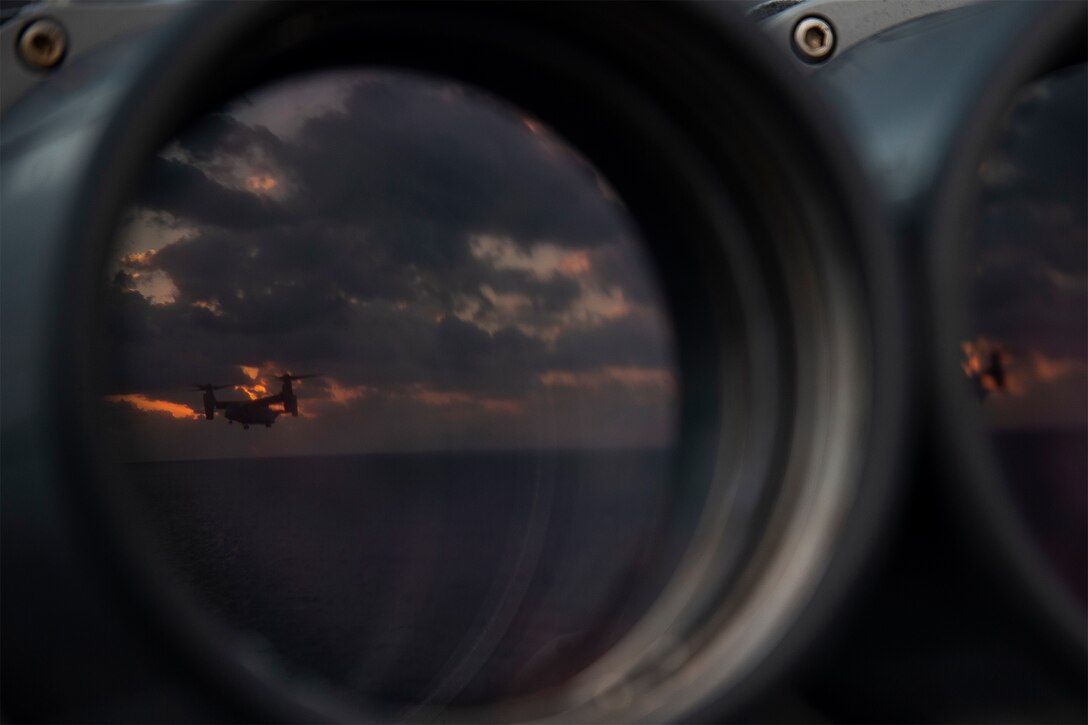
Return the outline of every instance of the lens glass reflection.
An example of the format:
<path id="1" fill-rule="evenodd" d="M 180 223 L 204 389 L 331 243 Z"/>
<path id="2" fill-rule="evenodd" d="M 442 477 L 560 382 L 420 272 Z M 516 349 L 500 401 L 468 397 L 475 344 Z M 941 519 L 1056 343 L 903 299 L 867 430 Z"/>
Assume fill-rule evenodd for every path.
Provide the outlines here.
<path id="1" fill-rule="evenodd" d="M 1081 603 L 1088 602 L 1086 590 L 1088 527 L 1088 339 L 1088 185 L 1086 179 L 1088 120 L 1085 65 L 1046 77 L 1026 88 L 1008 113 L 999 138 L 978 169 L 982 195 L 976 234 L 976 255 L 970 283 L 974 337 L 963 341 L 963 368 L 984 407 L 994 451 L 1003 468 L 1015 502 L 1041 548 Z"/>
<path id="2" fill-rule="evenodd" d="M 344 71 L 288 80 L 254 93 L 207 117 L 160 151 L 125 219 L 104 281 L 104 336 L 114 352 L 103 396 L 103 422 L 130 474 L 125 488 L 163 552 L 163 561 L 248 643 L 300 677 L 394 709 L 478 703 L 552 688 L 583 668 L 633 625 L 656 590 L 677 424 L 677 374 L 670 321 L 626 208 L 597 171 L 536 119 L 464 85 L 405 74 Z"/>

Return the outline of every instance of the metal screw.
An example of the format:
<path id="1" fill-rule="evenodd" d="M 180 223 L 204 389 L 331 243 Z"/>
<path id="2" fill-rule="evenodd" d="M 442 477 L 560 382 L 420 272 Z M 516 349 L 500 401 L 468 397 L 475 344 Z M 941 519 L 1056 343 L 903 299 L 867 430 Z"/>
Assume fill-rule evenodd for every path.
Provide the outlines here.
<path id="1" fill-rule="evenodd" d="M 18 48 L 21 56 L 26 63 L 35 68 L 42 69 L 49 69 L 58 65 L 63 58 L 67 49 L 68 39 L 64 28 L 56 21 L 46 18 L 42 18 L 32 22 L 24 29 L 19 39 Z"/>
<path id="2" fill-rule="evenodd" d="M 808 16 L 800 20 L 794 28 L 793 41 L 795 49 L 806 59 L 812 61 L 821 61 L 826 59 L 831 53 L 834 47 L 834 32 L 830 24 L 824 19 L 814 16 Z"/>

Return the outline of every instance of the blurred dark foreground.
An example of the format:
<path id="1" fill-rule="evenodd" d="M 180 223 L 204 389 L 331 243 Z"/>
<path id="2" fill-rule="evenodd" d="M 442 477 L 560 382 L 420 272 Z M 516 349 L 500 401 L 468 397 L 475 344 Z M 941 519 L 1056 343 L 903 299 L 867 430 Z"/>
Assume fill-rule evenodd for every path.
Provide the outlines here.
<path id="1" fill-rule="evenodd" d="M 668 510 L 669 452 L 658 450 L 434 453 L 131 463 L 131 489 L 169 565 L 251 646 L 278 657 L 292 673 L 395 708 L 419 704 L 472 703 L 553 686 L 577 671 L 625 631 L 656 586 L 642 576 L 659 550 L 660 526 Z"/>

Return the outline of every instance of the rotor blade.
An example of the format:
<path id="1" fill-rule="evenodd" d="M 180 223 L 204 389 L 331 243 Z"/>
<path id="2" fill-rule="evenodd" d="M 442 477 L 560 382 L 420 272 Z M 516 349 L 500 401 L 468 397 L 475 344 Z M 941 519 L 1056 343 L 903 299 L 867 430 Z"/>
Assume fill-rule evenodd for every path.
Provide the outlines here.
<path id="1" fill-rule="evenodd" d="M 285 373 L 285 374 L 278 376 L 277 379 L 281 380 L 300 380 L 309 378 L 320 377 L 322 374 L 316 374 L 294 375 Z"/>

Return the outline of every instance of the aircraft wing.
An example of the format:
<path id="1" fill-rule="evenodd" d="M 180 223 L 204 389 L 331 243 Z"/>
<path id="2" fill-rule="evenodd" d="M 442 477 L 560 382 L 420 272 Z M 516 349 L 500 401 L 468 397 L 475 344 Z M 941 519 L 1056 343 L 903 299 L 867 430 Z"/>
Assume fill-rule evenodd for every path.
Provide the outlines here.
<path id="1" fill-rule="evenodd" d="M 274 404 L 283 402 L 282 393 L 269 396 L 248 400 L 224 401 L 216 401 L 215 405 L 216 409 L 269 406 Z"/>
<path id="2" fill-rule="evenodd" d="M 274 395 L 268 396 L 247 401 L 242 401 L 242 405 L 255 407 L 262 406 L 267 406 L 283 402 L 283 398 L 282 394 L 276 394 Z"/>

